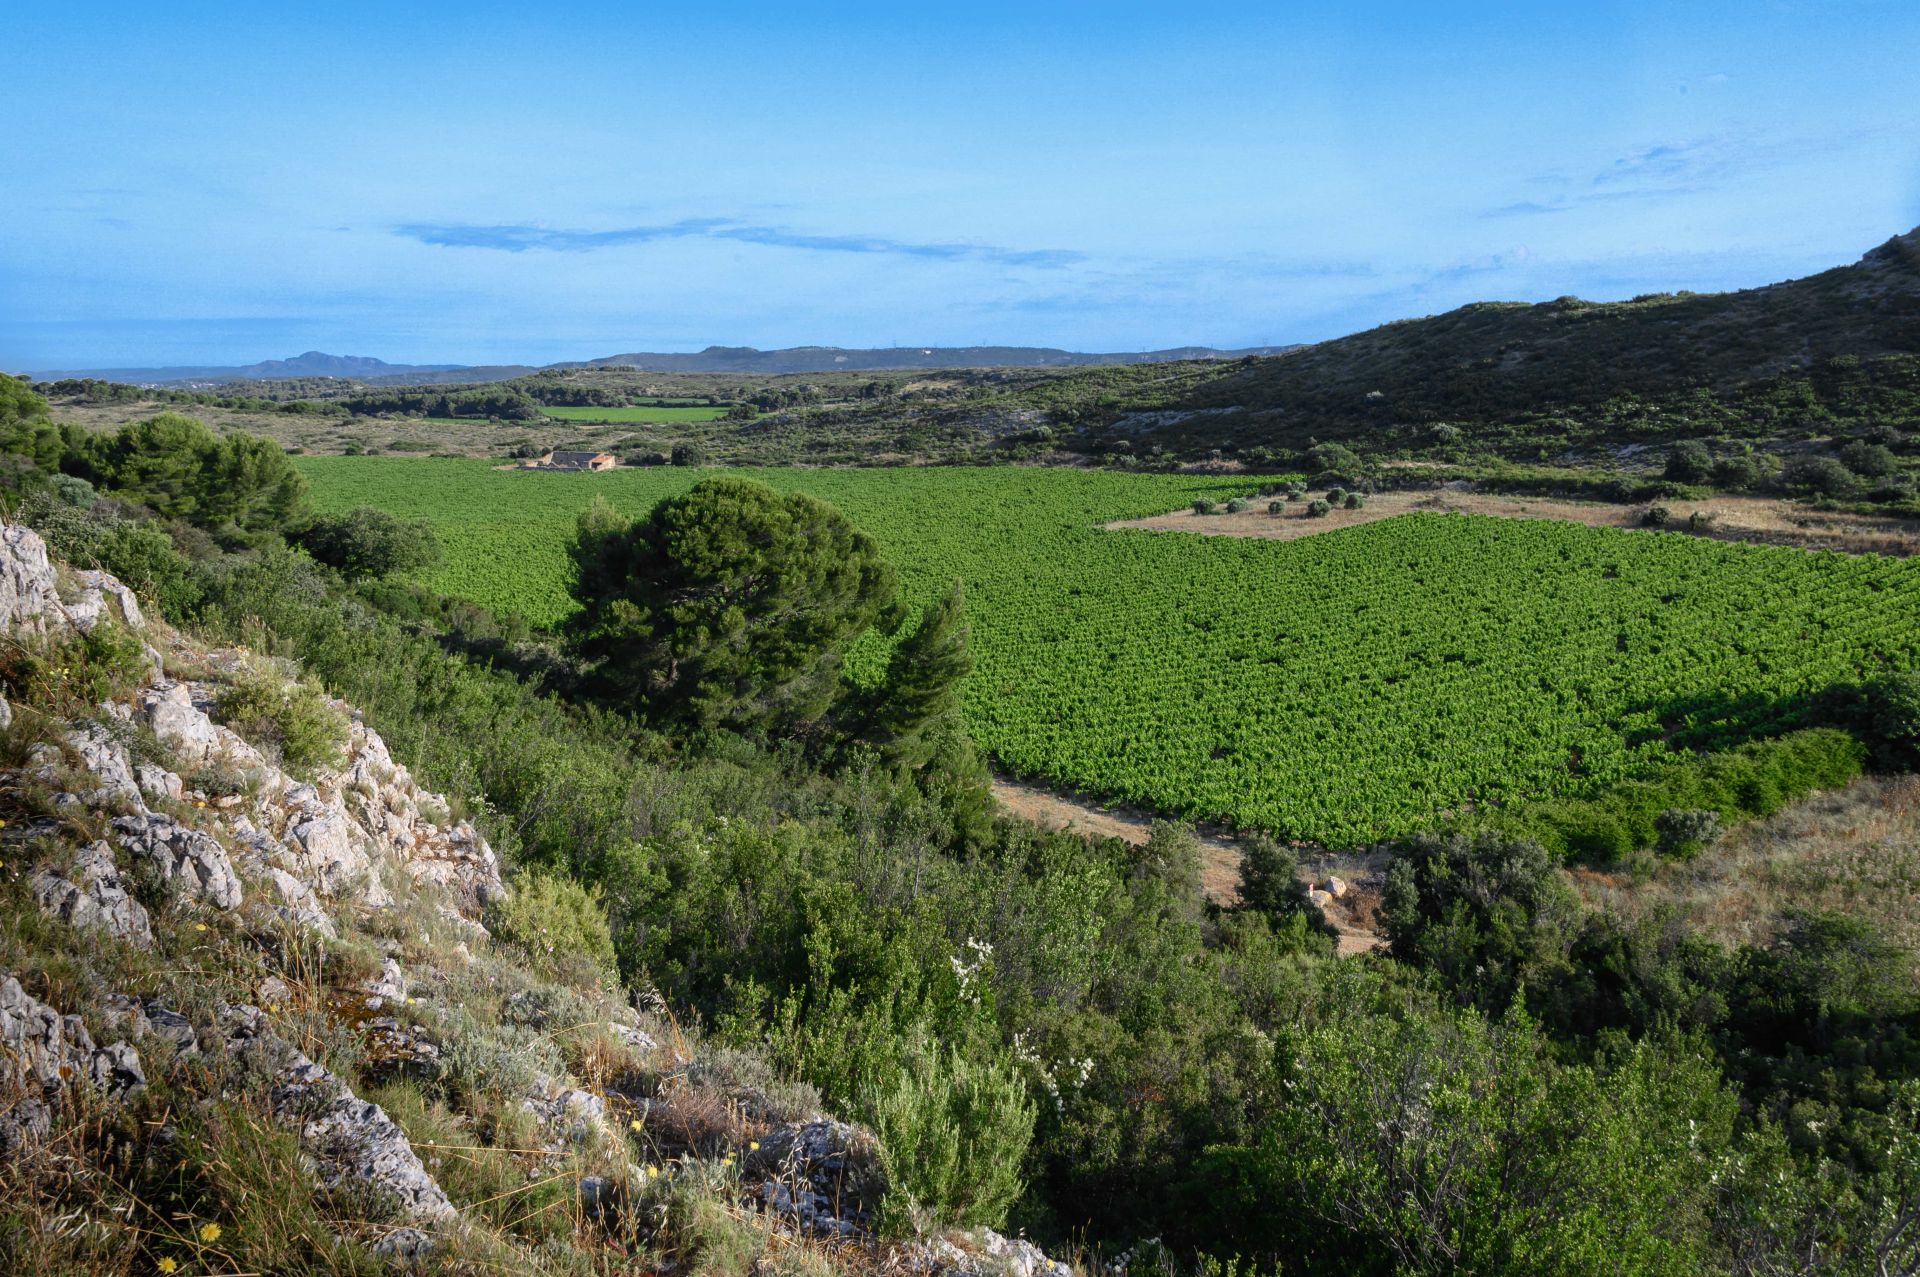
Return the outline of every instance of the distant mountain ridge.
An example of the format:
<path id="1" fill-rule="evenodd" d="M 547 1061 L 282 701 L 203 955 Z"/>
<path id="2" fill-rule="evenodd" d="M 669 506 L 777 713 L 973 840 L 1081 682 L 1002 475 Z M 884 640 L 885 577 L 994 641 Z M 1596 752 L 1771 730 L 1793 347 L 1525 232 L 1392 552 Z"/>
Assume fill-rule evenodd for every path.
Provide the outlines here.
<path id="1" fill-rule="evenodd" d="M 1265 346 L 1231 350 L 1193 346 L 1141 352 L 1086 353 L 1061 349 L 1006 346 L 847 348 L 828 346 L 805 346 L 764 351 L 751 347 L 710 346 L 693 354 L 627 353 L 579 363 L 553 365 L 564 368 L 624 367 L 647 372 L 732 372 L 770 374 L 845 371 L 1007 367 L 1044 367 L 1120 365 L 1213 359 L 1229 360 L 1250 356 L 1279 354 L 1294 346 Z"/>
<path id="2" fill-rule="evenodd" d="M 1282 353 L 1293 346 L 1265 346 L 1234 350 L 1189 346 L 1148 352 L 1094 353 L 1016 346 L 857 348 L 806 346 L 764 351 L 751 347 L 710 346 L 695 353 L 637 352 L 543 366 L 557 369 L 626 368 L 647 372 L 783 374 L 812 372 L 1000 367 L 1065 367 L 1238 358 Z M 415 365 L 391 364 L 377 358 L 309 353 L 242 366 L 185 366 L 34 371 L 35 379 L 90 378 L 134 384 L 168 385 L 310 377 L 337 377 L 376 384 L 489 382 L 530 374 L 542 366 L 522 365 L 467 366 L 452 364 Z"/>
<path id="3" fill-rule="evenodd" d="M 305 377 L 334 377 L 359 380 L 459 370 L 464 366 L 449 364 L 423 365 L 391 364 L 377 358 L 362 356 L 337 356 L 318 351 L 309 351 L 291 358 L 267 360 L 244 366 L 184 366 L 36 371 L 29 374 L 37 379 L 92 378 L 135 384 L 160 384 L 180 382 L 259 380 Z"/>

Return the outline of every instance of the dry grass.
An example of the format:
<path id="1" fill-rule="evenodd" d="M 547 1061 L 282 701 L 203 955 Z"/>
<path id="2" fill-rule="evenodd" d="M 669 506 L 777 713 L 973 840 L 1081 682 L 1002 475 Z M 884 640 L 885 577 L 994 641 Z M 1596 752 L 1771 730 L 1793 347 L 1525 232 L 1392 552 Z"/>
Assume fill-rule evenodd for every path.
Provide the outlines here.
<path id="1" fill-rule="evenodd" d="M 1588 872 L 1575 878 L 1588 901 L 1631 917 L 1667 903 L 1676 906 L 1703 934 L 1727 943 L 1761 943 L 1771 936 L 1784 909 L 1807 908 L 1833 911 L 1868 920 L 1888 940 L 1910 954 L 1920 954 L 1920 776 L 1865 777 L 1842 789 L 1814 794 L 1775 816 L 1734 830 L 1689 863 L 1661 865 L 1644 878 Z M 1920 960 L 1913 971 L 1920 983 Z"/>

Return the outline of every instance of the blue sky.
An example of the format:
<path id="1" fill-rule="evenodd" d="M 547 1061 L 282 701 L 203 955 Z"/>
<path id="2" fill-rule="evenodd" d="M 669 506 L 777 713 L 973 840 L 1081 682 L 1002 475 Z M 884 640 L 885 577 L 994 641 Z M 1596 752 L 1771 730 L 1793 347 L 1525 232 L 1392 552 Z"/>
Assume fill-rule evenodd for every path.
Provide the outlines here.
<path id="1" fill-rule="evenodd" d="M 1230 346 L 1318 339 L 1479 299 L 1612 298 L 1661 289 L 1743 287 L 1835 265 L 1920 222 L 1920 10 L 1912 0 L 1257 4 L 687 5 L 8 4 L 9 82 L 0 106 L 0 368 L 249 362 L 312 348 L 411 362 L 531 362 L 709 345 L 1017 343 L 1118 350 L 1196 343 Z"/>

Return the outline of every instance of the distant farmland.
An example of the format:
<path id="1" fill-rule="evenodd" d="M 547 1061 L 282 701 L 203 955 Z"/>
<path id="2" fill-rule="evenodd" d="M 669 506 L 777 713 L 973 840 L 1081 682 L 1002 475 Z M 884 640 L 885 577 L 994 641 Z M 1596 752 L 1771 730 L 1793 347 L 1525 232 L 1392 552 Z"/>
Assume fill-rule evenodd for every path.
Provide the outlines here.
<path id="1" fill-rule="evenodd" d="M 643 406 L 589 407 L 545 407 L 543 414 L 553 419 L 572 422 L 601 422 L 621 424 L 659 424 L 712 421 L 724 416 L 728 408 L 716 406 Z"/>

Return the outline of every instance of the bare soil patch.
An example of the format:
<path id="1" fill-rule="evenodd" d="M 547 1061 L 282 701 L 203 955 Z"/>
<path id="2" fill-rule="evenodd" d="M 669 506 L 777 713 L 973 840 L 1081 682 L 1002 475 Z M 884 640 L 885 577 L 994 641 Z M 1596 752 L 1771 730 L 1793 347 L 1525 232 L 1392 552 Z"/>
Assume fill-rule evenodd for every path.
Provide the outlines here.
<path id="1" fill-rule="evenodd" d="M 1246 512 L 1197 515 L 1190 509 L 1104 525 L 1109 529 L 1134 528 L 1282 540 L 1296 539 L 1412 513 L 1455 512 L 1515 518 L 1554 519 L 1598 527 L 1639 528 L 1646 506 L 1447 490 L 1375 493 L 1360 510 L 1337 509 L 1320 518 L 1307 515 L 1305 500 L 1290 502 L 1280 515 L 1268 514 L 1264 498 Z M 1904 557 L 1920 552 L 1920 521 L 1896 517 L 1818 511 L 1785 499 L 1751 496 L 1717 496 L 1701 501 L 1665 501 L 1672 517 L 1668 529 L 1716 539 Z M 1685 530 L 1689 517 L 1696 511 L 1713 516 L 1711 525 L 1699 531 Z"/>
<path id="2" fill-rule="evenodd" d="M 1155 816 L 1127 808 L 1106 806 L 996 776 L 992 786 L 995 799 L 1011 814 L 1048 829 L 1062 829 L 1092 837 L 1118 838 L 1137 845 L 1147 842 Z M 1339 932 L 1338 951 L 1342 957 L 1373 951 L 1385 945 L 1375 926 L 1385 865 L 1381 857 L 1353 857 L 1302 853 L 1303 880 L 1322 888 L 1335 876 L 1346 884 L 1346 895 L 1323 904 L 1323 912 Z M 1197 828 L 1202 854 L 1202 886 L 1208 898 L 1225 906 L 1236 902 L 1242 847 L 1228 832 Z"/>

